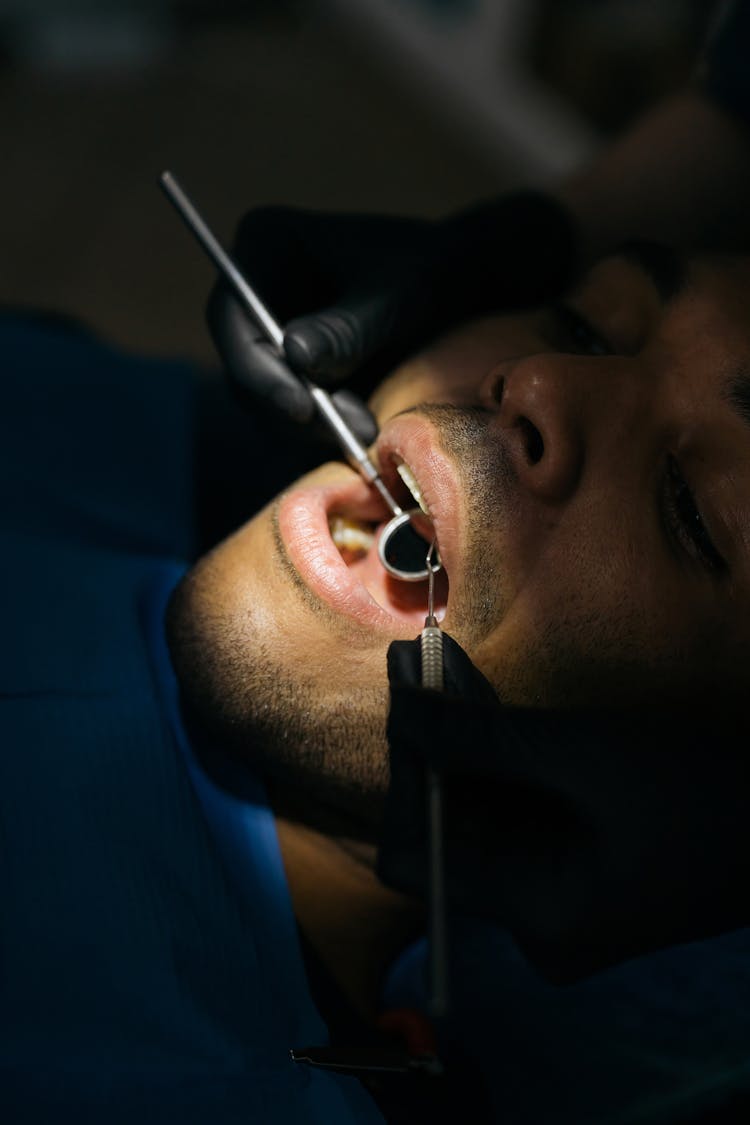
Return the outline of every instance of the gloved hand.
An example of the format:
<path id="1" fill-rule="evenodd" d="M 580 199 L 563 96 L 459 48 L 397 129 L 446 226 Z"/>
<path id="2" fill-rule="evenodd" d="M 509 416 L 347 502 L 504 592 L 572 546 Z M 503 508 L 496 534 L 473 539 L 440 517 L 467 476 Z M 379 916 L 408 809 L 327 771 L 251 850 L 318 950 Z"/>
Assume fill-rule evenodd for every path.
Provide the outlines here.
<path id="1" fill-rule="evenodd" d="M 509 929 L 537 969 L 556 982 L 570 981 L 617 962 L 666 945 L 711 936 L 749 923 L 748 870 L 750 863 L 750 764 L 742 731 L 717 730 L 717 719 L 690 715 L 682 722 L 672 713 L 596 711 L 537 711 L 502 707 L 492 689 L 456 643 L 444 635 L 446 692 L 438 694 L 421 690 L 419 642 L 395 642 L 387 658 L 392 697 L 389 721 L 391 780 L 378 865 L 380 878 L 401 890 L 421 893 L 427 868 L 423 768 L 428 761 L 443 773 L 447 895 L 453 909 L 494 918 Z"/>
<path id="2" fill-rule="evenodd" d="M 424 342 L 471 315 L 541 302 L 559 291 L 570 277 L 574 255 L 573 225 L 559 204 L 540 194 L 524 193 L 476 208 L 439 222 L 381 216 L 337 215 L 272 208 L 250 211 L 240 223 L 232 254 L 277 320 L 286 326 L 284 349 L 290 368 L 331 389 L 346 383 L 348 391 L 337 391 L 336 401 L 362 440 L 370 443 L 377 433 L 374 420 L 357 395 L 368 395 L 384 373 Z M 231 379 L 257 405 L 267 405 L 304 424 L 312 419 L 315 409 L 308 393 L 252 325 L 228 287 L 220 282 L 211 294 L 206 315 L 210 329 Z"/>

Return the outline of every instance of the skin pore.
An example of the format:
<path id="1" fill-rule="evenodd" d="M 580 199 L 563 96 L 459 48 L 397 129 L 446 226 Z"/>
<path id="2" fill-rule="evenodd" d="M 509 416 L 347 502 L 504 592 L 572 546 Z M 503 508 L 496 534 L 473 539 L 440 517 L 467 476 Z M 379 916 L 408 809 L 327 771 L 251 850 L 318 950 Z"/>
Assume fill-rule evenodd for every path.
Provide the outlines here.
<path id="1" fill-rule="evenodd" d="M 371 402 L 382 430 L 375 454 L 387 460 L 394 452 L 412 465 L 433 514 L 450 585 L 443 627 L 458 640 L 506 703 L 544 706 L 717 703 L 739 689 L 748 639 L 750 507 L 750 412 L 742 368 L 750 370 L 750 263 L 745 259 L 700 260 L 685 266 L 654 250 L 629 252 L 600 263 L 562 306 L 532 314 L 486 319 L 441 341 L 383 383 Z M 198 563 L 179 587 L 170 606 L 167 635 L 188 711 L 227 747 L 248 755 L 294 812 L 278 824 L 300 923 L 362 1011 L 372 1010 L 379 973 L 418 920 L 413 905 L 378 887 L 365 867 L 336 841 L 342 836 L 373 837 L 387 777 L 385 656 L 390 639 L 416 637 L 420 616 L 377 627 L 321 595 L 300 527 L 320 497 L 351 488 L 357 515 L 367 507 L 348 467 L 329 463 L 304 478 Z M 346 943 L 369 949 L 365 964 L 343 965 Z M 373 592 L 397 608 L 398 591 L 381 582 Z M 369 933 L 375 916 L 382 920 L 379 952 Z M 315 888 L 328 888 L 324 922 Z M 334 832 L 322 811 L 344 818 Z"/>

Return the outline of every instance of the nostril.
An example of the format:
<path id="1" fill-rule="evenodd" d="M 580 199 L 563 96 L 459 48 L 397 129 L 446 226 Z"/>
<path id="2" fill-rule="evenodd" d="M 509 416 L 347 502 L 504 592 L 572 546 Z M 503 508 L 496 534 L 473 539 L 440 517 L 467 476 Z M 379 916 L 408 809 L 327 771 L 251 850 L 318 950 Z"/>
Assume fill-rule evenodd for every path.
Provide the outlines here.
<path id="1" fill-rule="evenodd" d="M 530 463 L 535 465 L 541 460 L 544 453 L 544 442 L 540 432 L 529 419 L 522 416 L 517 419 L 517 424 L 521 430 L 524 436 L 527 457 Z"/>

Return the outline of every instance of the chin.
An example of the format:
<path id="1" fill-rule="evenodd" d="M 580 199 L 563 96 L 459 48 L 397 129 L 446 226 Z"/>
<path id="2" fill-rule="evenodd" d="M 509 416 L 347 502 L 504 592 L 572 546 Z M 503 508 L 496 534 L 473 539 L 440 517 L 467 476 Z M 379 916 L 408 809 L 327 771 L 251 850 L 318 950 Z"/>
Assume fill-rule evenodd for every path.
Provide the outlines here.
<path id="1" fill-rule="evenodd" d="M 186 713 L 216 746 L 241 757 L 261 776 L 306 792 L 312 804 L 324 804 L 370 823 L 377 815 L 388 777 L 385 726 L 388 704 L 386 654 L 390 636 L 366 628 L 320 602 L 294 574 L 287 559 L 279 553 L 273 507 L 262 512 L 202 560 L 187 574 L 171 597 L 166 622 L 169 645 Z"/>

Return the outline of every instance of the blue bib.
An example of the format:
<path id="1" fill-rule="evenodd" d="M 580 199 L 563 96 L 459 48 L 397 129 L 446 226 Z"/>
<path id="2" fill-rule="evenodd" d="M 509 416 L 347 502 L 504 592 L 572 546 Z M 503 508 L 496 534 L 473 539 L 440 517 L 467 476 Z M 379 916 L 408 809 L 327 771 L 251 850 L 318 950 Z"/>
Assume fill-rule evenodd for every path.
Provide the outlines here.
<path id="1" fill-rule="evenodd" d="M 42 327 L 32 319 L 0 318 L 0 489 L 3 495 L 0 684 L 0 1119 L 10 1122 L 189 1123 L 202 1124 L 315 1122 L 332 1125 L 383 1121 L 359 1082 L 297 1067 L 289 1058 L 289 1047 L 326 1041 L 326 1029 L 310 1000 L 273 822 L 259 785 L 241 802 L 229 798 L 200 776 L 178 721 L 175 689 L 160 630 L 163 605 L 191 550 L 189 444 L 193 398 L 192 373 L 182 364 L 151 363 L 118 354 L 78 330 Z"/>

